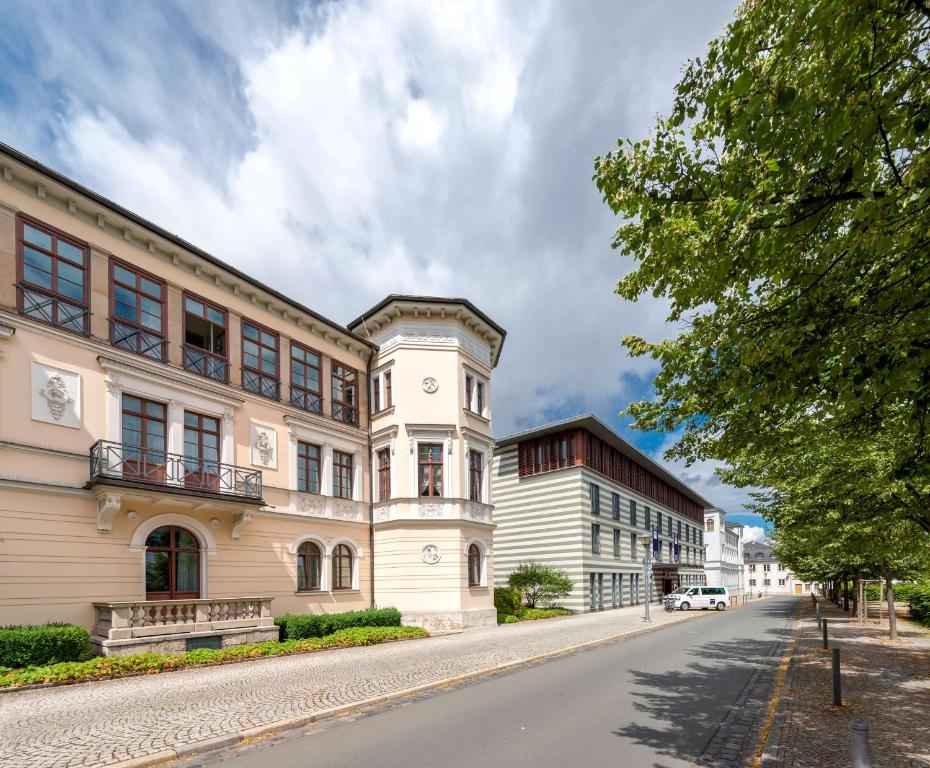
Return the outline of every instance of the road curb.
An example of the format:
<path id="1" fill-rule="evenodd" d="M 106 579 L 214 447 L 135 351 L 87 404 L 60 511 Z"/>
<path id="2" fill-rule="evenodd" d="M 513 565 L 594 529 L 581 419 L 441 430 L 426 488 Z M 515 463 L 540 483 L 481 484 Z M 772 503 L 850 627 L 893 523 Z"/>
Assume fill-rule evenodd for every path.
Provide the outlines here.
<path id="1" fill-rule="evenodd" d="M 235 744 L 244 741 L 334 718 L 356 711 L 432 690 L 503 672 L 523 666 L 636 637 L 703 617 L 715 613 L 702 611 L 686 614 L 662 624 L 646 626 L 622 633 L 556 650 L 435 681 L 336 707 L 243 730 L 229 735 L 196 742 L 150 755 L 110 764 L 107 768 L 149 768 Z"/>

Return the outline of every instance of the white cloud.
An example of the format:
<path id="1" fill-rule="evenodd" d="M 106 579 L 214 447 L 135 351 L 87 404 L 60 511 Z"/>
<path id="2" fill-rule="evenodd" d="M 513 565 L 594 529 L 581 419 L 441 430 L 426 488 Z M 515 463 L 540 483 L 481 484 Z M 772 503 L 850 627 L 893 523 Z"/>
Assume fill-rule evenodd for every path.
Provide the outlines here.
<path id="1" fill-rule="evenodd" d="M 744 526 L 743 531 L 744 542 L 760 542 L 764 541 L 768 538 L 765 529 L 760 526 L 753 526 Z"/>
<path id="2" fill-rule="evenodd" d="M 668 109 L 682 62 L 701 53 L 732 13 L 733 4 L 591 4 L 467 2 L 347 2 L 306 6 L 292 17 L 283 11 L 274 27 L 249 5 L 240 20 L 230 20 L 225 5 L 183 7 L 199 44 L 215 52 L 219 74 L 201 57 L 175 55 L 176 39 L 164 32 L 132 54 L 132 45 L 142 33 L 136 20 L 113 20 L 130 26 L 130 35 L 104 28 L 95 45 L 113 45 L 125 67 L 81 69 L 81 88 L 68 89 L 51 127 L 29 138 L 79 180 L 342 323 L 393 291 L 467 296 L 509 331 L 495 383 L 495 433 L 574 411 L 616 414 L 656 370 L 651 361 L 626 357 L 618 339 L 631 332 L 655 338 L 667 335 L 665 301 L 648 297 L 633 305 L 619 301 L 612 289 L 632 263 L 609 248 L 615 221 L 591 182 L 593 157 L 612 149 L 618 135 L 645 135 L 656 111 Z M 44 52 L 43 72 L 79 71 L 82 49 L 55 33 L 56 46 Z M 743 493 L 715 485 L 710 466 L 683 470 L 718 505 L 736 504 Z M 38 15 L 43 29 L 60 28 L 60 19 Z M 95 100 L 96 92 L 124 94 L 123 100 Z M 5 113 L 6 122 L 28 125 L 27 116 Z M 214 29 L 209 20 L 216 14 L 226 19 Z M 184 71 L 169 68 L 177 57 Z"/>

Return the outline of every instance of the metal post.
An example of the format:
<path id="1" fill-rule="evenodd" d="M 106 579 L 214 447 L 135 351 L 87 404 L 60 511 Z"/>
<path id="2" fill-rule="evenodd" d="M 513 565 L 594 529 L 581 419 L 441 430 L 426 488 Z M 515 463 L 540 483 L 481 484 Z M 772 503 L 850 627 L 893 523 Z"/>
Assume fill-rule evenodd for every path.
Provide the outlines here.
<path id="1" fill-rule="evenodd" d="M 852 748 L 852 764 L 853 768 L 871 768 L 871 761 L 869 751 L 869 733 L 867 721 L 853 720 L 851 724 Z"/>
<path id="2" fill-rule="evenodd" d="M 643 559 L 643 571 L 646 589 L 644 615 L 644 622 L 651 622 L 650 613 L 650 605 L 652 593 L 652 569 L 651 552 L 649 548 L 652 545 L 650 541 Z"/>
<path id="3" fill-rule="evenodd" d="M 828 636 L 827 619 L 823 617 L 822 624 L 823 647 L 826 651 L 828 648 Z"/>
<path id="4" fill-rule="evenodd" d="M 841 689 L 840 654 L 840 648 L 832 648 L 833 693 L 833 702 L 834 706 L 842 706 Z"/>
<path id="5" fill-rule="evenodd" d="M 820 605 L 816 603 L 816 617 L 818 629 L 822 628 L 821 627 L 822 621 L 822 617 Z"/>

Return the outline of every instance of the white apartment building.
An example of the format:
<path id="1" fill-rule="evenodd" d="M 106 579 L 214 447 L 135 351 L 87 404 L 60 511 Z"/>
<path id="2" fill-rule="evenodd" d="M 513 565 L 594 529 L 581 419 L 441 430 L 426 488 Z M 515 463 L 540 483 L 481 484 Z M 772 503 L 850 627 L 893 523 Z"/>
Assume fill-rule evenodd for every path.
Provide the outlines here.
<path id="1" fill-rule="evenodd" d="M 803 582 L 795 577 L 775 556 L 772 545 L 760 542 L 746 542 L 743 548 L 744 577 L 747 590 L 765 595 L 776 594 L 788 594 L 801 595 L 811 592 L 811 584 Z"/>
<path id="2" fill-rule="evenodd" d="M 708 584 L 726 586 L 734 596 L 742 594 L 745 589 L 743 547 L 743 525 L 726 522 L 724 510 L 713 508 L 704 512 L 705 570 Z"/>

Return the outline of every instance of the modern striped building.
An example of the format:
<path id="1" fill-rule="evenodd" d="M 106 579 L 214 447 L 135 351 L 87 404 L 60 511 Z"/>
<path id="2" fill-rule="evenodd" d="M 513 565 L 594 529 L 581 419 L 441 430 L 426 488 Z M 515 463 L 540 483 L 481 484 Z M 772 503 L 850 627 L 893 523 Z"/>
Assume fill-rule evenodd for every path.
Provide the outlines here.
<path id="1" fill-rule="evenodd" d="M 600 610 L 638 603 L 647 598 L 642 565 L 648 546 L 653 554 L 654 600 L 680 586 L 705 583 L 703 530 L 705 509 L 713 505 L 617 434 L 598 418 L 588 414 L 506 437 L 496 442 L 492 479 L 497 527 L 494 534 L 496 584 L 505 584 L 510 573 L 522 561 L 542 562 L 567 572 L 575 586 L 564 606 L 576 611 Z"/>

